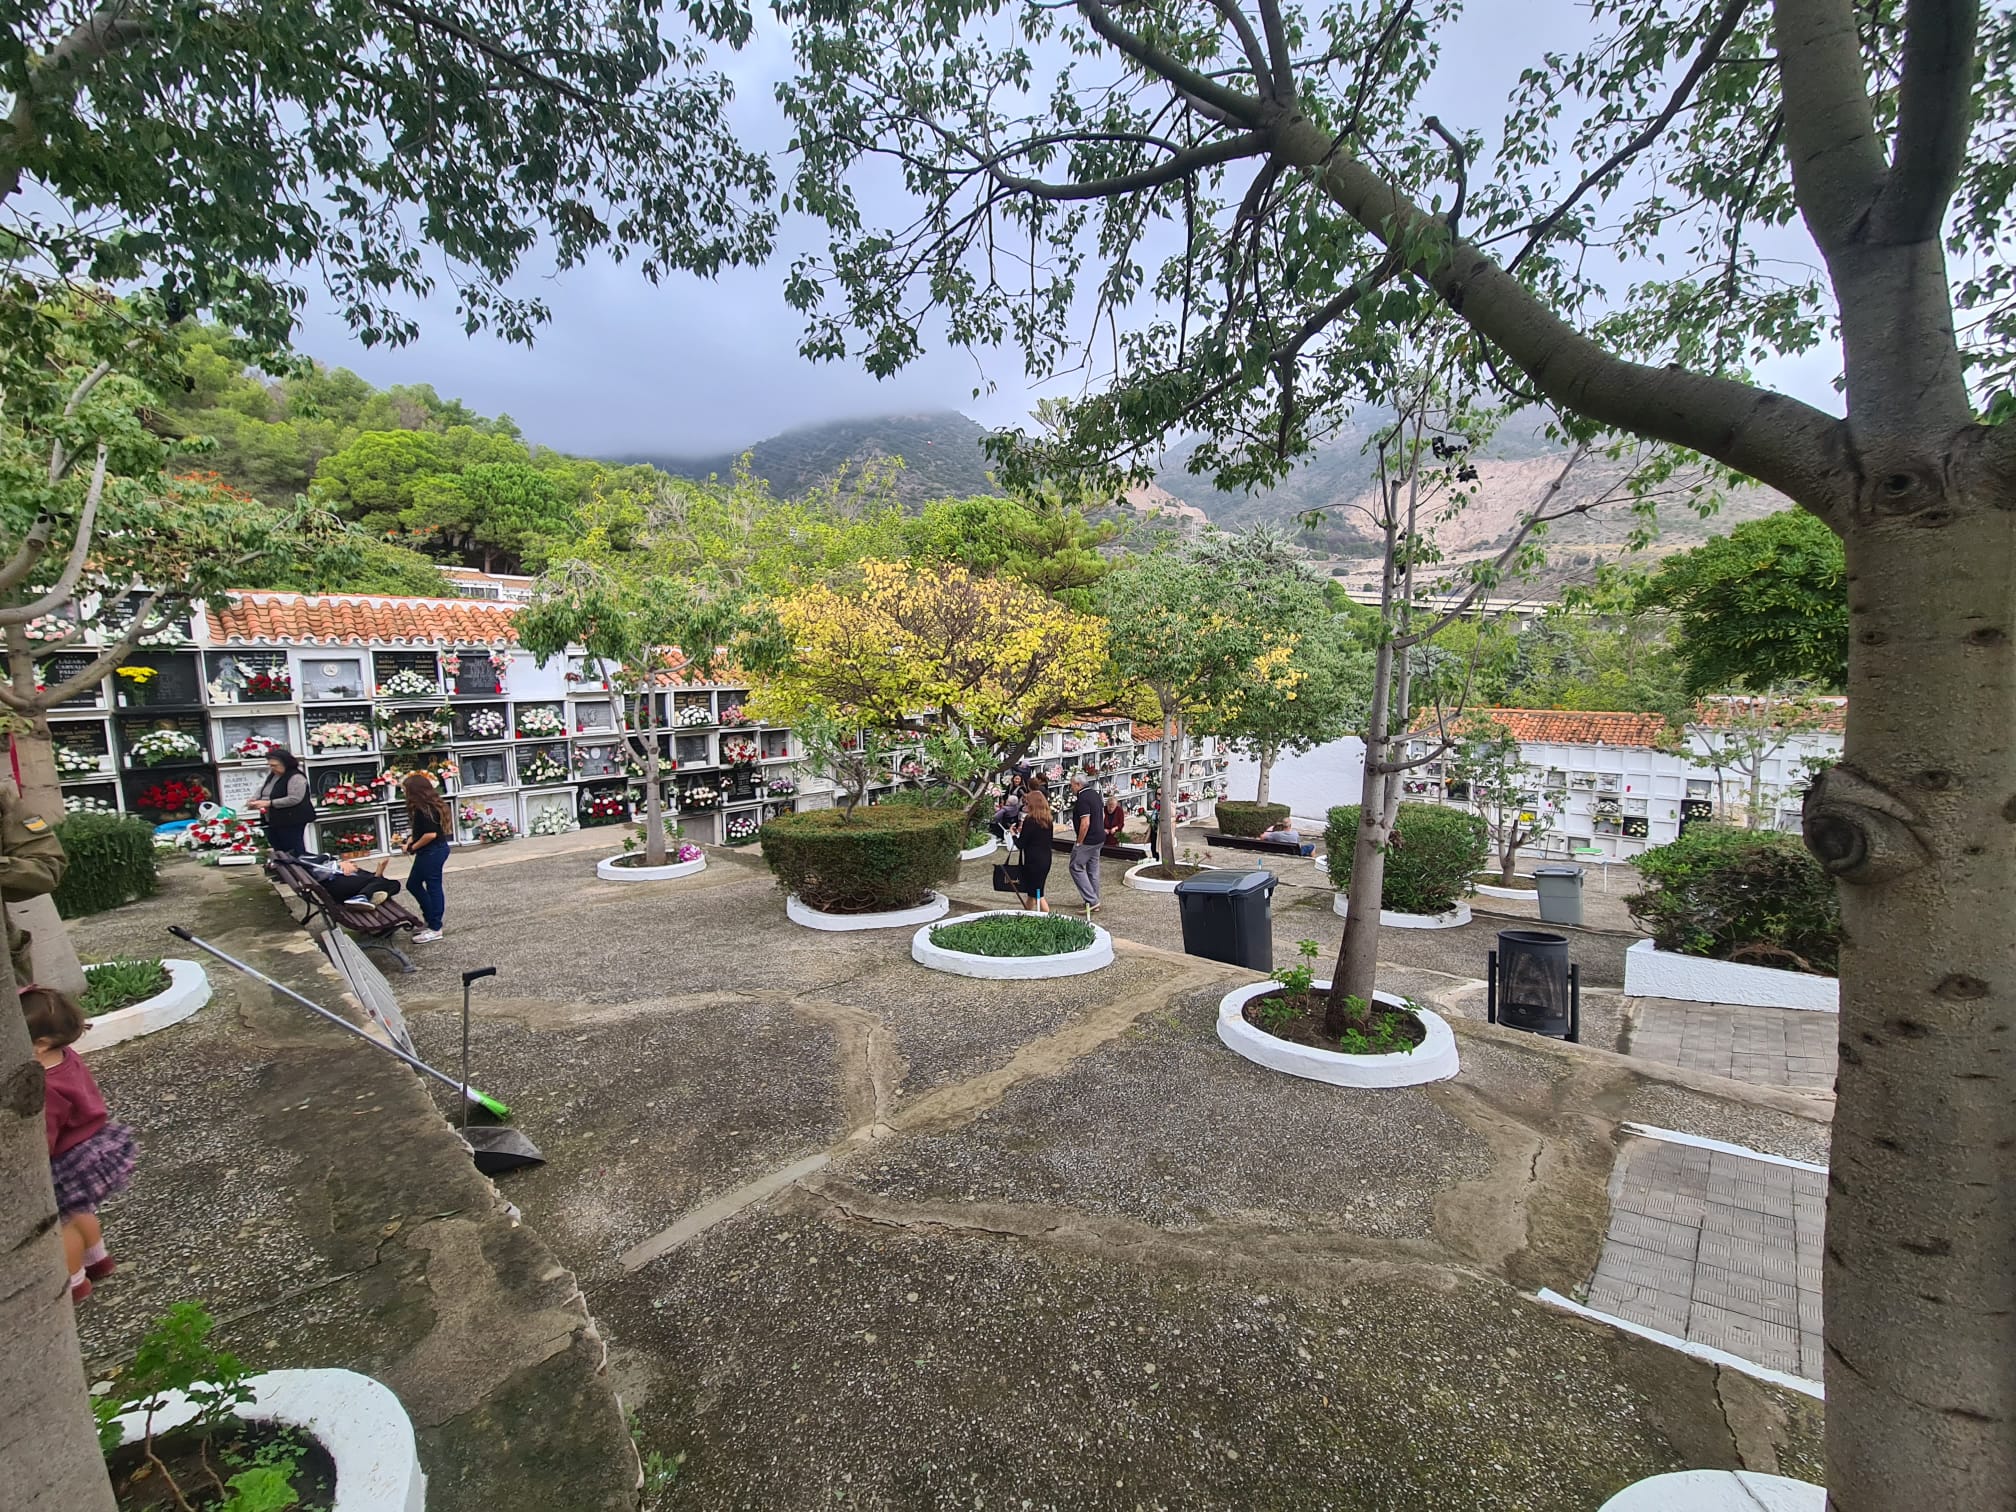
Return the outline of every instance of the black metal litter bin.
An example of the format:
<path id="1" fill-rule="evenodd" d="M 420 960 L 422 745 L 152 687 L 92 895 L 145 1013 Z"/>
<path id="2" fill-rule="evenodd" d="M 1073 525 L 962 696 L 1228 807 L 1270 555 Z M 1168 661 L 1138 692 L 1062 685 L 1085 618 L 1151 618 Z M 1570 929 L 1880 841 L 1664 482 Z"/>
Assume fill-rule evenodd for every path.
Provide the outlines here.
<path id="1" fill-rule="evenodd" d="M 1498 948 L 1489 953 L 1487 976 L 1487 1020 L 1511 1027 L 1579 1043 L 1579 968 L 1568 961 L 1568 938 L 1553 933 L 1527 930 L 1505 930 L 1498 933 Z"/>
<path id="2" fill-rule="evenodd" d="M 1534 869 L 1540 918 L 1545 922 L 1578 927 L 1583 924 L 1583 895 L 1584 875 L 1581 868 L 1572 866 L 1539 866 Z"/>
<path id="3" fill-rule="evenodd" d="M 1279 879 L 1271 872 L 1263 870 L 1250 872 L 1206 871 L 1177 884 L 1176 892 L 1186 953 L 1264 972 L 1272 971 L 1271 895 Z"/>

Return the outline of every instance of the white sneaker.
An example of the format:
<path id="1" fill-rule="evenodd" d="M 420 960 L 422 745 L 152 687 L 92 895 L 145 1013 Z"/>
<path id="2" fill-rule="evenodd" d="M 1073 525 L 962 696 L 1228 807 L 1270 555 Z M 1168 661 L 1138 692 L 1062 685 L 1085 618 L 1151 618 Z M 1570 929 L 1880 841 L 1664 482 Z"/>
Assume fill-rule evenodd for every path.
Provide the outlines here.
<path id="1" fill-rule="evenodd" d="M 423 943 L 437 941 L 443 937 L 443 931 L 434 929 L 424 929 L 414 933 L 411 938 L 416 943 Z"/>

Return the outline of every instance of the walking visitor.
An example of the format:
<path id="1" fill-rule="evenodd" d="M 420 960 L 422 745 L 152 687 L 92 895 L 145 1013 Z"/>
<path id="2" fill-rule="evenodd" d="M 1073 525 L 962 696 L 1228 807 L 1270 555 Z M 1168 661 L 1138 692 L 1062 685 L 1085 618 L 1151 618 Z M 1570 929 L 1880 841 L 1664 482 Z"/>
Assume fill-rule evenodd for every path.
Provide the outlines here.
<path id="1" fill-rule="evenodd" d="M 295 856 L 305 851 L 305 830 L 316 814 L 309 794 L 308 781 L 297 757 L 285 749 L 276 747 L 267 753 L 269 775 L 247 807 L 262 815 L 269 845 L 275 852 Z"/>
<path id="2" fill-rule="evenodd" d="M 1027 901 L 1025 908 L 1048 914 L 1047 879 L 1053 861 L 1054 815 L 1040 778 L 1032 778 L 1024 796 L 1015 832 L 1021 852 L 1021 873 Z"/>
<path id="3" fill-rule="evenodd" d="M 431 778 L 423 772 L 412 772 L 403 781 L 403 793 L 408 807 L 409 825 L 403 848 L 414 859 L 406 884 L 422 911 L 425 927 L 411 936 L 416 943 L 442 939 L 445 914 L 445 897 L 442 874 L 449 853 L 451 828 L 446 805 Z"/>
<path id="4" fill-rule="evenodd" d="M 1073 881 L 1084 900 L 1088 919 L 1100 906 L 1100 857 L 1105 835 L 1105 804 L 1092 773 L 1075 772 L 1071 775 L 1073 842 L 1069 866 Z"/>
<path id="5" fill-rule="evenodd" d="M 114 1272 L 115 1262 L 106 1250 L 97 1211 L 104 1201 L 128 1187 L 136 1162 L 135 1138 L 127 1126 L 110 1121 L 104 1099 L 90 1070 L 73 1047 L 90 1025 L 75 998 L 44 987 L 30 986 L 20 992 L 21 1005 L 45 1081 L 45 1123 L 52 1176 L 73 1303 L 89 1298 L 95 1282 Z"/>

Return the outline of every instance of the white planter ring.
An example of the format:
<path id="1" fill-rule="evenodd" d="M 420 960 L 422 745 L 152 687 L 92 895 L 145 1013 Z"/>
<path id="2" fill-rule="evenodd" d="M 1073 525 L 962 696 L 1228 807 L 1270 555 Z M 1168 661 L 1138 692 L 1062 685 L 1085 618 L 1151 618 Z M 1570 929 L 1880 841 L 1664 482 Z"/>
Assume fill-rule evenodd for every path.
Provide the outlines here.
<path id="1" fill-rule="evenodd" d="M 298 1429 L 321 1445 L 335 1463 L 336 1479 L 333 1512 L 424 1512 L 426 1484 L 410 1419 L 395 1394 L 377 1380 L 344 1369 L 276 1370 L 248 1378 L 253 1398 L 234 1412 L 248 1422 L 267 1422 Z M 156 1435 L 195 1419 L 198 1410 L 181 1392 L 165 1392 L 166 1405 L 153 1414 Z M 117 1418 L 124 1444 L 144 1437 L 146 1414 L 135 1412 Z"/>
<path id="2" fill-rule="evenodd" d="M 917 926 L 943 918 L 949 910 L 950 902 L 944 893 L 932 891 L 925 903 L 907 909 L 859 914 L 839 914 L 820 911 L 803 904 L 796 894 L 787 895 L 787 916 L 792 922 L 808 928 L 832 932 L 841 932 Z"/>
<path id="3" fill-rule="evenodd" d="M 1651 940 L 1640 940 L 1626 951 L 1624 992 L 1628 996 L 1826 1012 L 1839 1012 L 1839 983 L 1833 978 L 1754 965 L 1713 960 L 1658 950 Z"/>
<path id="4" fill-rule="evenodd" d="M 1381 909 L 1380 922 L 1382 927 L 1406 929 L 1444 929 L 1460 927 L 1471 922 L 1472 914 L 1468 903 L 1459 901 L 1452 910 L 1438 915 L 1424 915 Z M 1348 895 L 1340 892 L 1334 895 L 1333 911 L 1340 917 L 1348 917 Z"/>
<path id="5" fill-rule="evenodd" d="M 1123 886 L 1150 893 L 1173 894 L 1180 883 L 1176 881 L 1146 877 L 1140 874 L 1147 869 L 1162 866 L 1161 860 L 1151 858 L 1132 865 L 1123 875 Z M 1203 866 L 1200 871 L 1219 870 L 1216 866 Z"/>
<path id="6" fill-rule="evenodd" d="M 246 867 L 258 864 L 260 857 L 255 854 L 236 853 L 219 855 L 216 859 L 216 864 L 221 867 Z"/>
<path id="7" fill-rule="evenodd" d="M 170 985 L 161 992 L 136 1004 L 90 1019 L 90 1028 L 75 1048 L 86 1054 L 160 1030 L 189 1018 L 211 999 L 212 991 L 203 967 L 195 961 L 167 958 L 160 963 L 169 971 Z"/>
<path id="8" fill-rule="evenodd" d="M 705 869 L 708 859 L 703 855 L 695 860 L 687 862 L 676 862 L 656 867 L 623 864 L 628 858 L 628 853 L 624 856 L 606 858 L 597 863 L 596 876 L 601 880 L 615 882 L 650 882 L 671 880 L 696 874 Z"/>
<path id="9" fill-rule="evenodd" d="M 1272 1036 L 1246 1020 L 1243 1010 L 1251 1000 L 1278 989 L 1276 982 L 1264 981 L 1236 989 L 1222 997 L 1217 1027 L 1220 1040 L 1242 1057 L 1273 1070 L 1334 1085 L 1357 1088 L 1391 1088 L 1423 1084 L 1456 1076 L 1460 1068 L 1454 1034 L 1442 1018 L 1425 1008 L 1412 1009 L 1425 1028 L 1424 1040 L 1411 1051 L 1372 1055 L 1350 1055 L 1295 1043 Z M 1375 1001 L 1388 1008 L 1407 1009 L 1405 1000 L 1383 992 L 1374 992 Z M 1324 979 L 1311 984 L 1325 990 L 1332 984 Z"/>
<path id="10" fill-rule="evenodd" d="M 959 858 L 962 862 L 982 859 L 994 853 L 999 847 L 999 840 L 991 834 L 986 843 L 980 846 L 964 849 L 959 852 Z"/>
<path id="11" fill-rule="evenodd" d="M 1537 902 L 1538 896 L 1537 888 L 1507 888 L 1496 884 L 1473 883 L 1472 889 L 1477 896 L 1504 900 Z"/>
<path id="12" fill-rule="evenodd" d="M 1599 1512 L 1825 1512 L 1826 1488 L 1781 1476 L 1744 1471 L 1691 1470 L 1657 1475 L 1630 1485 L 1605 1502 Z"/>
<path id="13" fill-rule="evenodd" d="M 1093 925 L 1093 943 L 1079 950 L 1038 956 L 996 957 L 951 950 L 932 943 L 931 934 L 938 924 L 925 924 L 913 936 L 911 953 L 914 960 L 931 969 L 974 978 L 994 980 L 1027 980 L 1082 975 L 1111 964 L 1115 956 L 1109 932 Z M 953 922 L 961 924 L 986 917 L 1031 917 L 1022 910 L 996 909 L 968 915 Z"/>

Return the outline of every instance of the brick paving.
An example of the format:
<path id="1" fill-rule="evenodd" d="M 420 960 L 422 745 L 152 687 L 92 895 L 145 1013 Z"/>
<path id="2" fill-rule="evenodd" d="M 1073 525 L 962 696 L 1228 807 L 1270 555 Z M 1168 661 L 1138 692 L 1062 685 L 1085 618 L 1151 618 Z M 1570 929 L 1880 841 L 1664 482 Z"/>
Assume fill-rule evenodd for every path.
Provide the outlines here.
<path id="1" fill-rule="evenodd" d="M 1822 1374 L 1820 1269 L 1825 1192 L 1825 1175 L 1767 1161 L 1658 1140 L 1634 1137 L 1624 1140 L 1610 1183 L 1611 1221 L 1605 1246 L 1586 1298 L 1589 1307 L 1816 1381 Z"/>
<path id="2" fill-rule="evenodd" d="M 1829 1013 L 1684 1002 L 1660 998 L 1638 998 L 1629 1002 L 1630 1038 L 1627 1052 L 1633 1056 L 1750 1082 L 1805 1090 L 1832 1091 L 1835 1077 L 1839 1016 Z"/>

